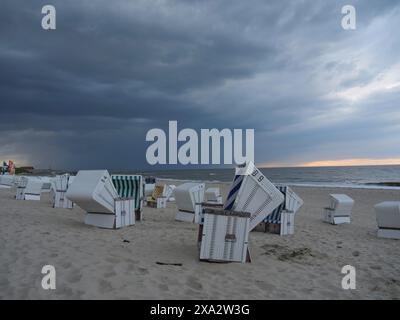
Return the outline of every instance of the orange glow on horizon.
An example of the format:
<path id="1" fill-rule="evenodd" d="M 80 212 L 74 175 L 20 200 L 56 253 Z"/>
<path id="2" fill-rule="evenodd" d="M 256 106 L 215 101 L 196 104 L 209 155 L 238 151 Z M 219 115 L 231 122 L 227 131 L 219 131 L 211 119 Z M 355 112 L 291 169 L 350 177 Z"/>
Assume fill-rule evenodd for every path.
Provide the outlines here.
<path id="1" fill-rule="evenodd" d="M 358 159 L 353 159 L 331 160 L 325 160 L 309 162 L 298 165 L 304 167 L 310 167 L 333 166 L 357 166 L 380 165 L 400 165 L 400 158 L 378 159 L 367 159 L 362 158 Z"/>
<path id="2" fill-rule="evenodd" d="M 295 163 L 290 164 L 286 163 L 264 163 L 259 165 L 259 167 L 269 168 L 290 167 L 324 167 L 347 166 L 362 166 L 385 165 L 400 165 L 400 158 L 375 159 L 361 158 L 353 159 L 329 160 L 321 160 L 309 162 L 295 164 Z"/>

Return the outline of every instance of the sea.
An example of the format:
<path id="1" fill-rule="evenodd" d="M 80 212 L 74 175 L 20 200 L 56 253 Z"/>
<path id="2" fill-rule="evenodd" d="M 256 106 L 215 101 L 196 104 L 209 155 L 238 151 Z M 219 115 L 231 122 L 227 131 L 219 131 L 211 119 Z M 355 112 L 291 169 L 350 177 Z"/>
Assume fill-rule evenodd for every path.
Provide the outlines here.
<path id="1" fill-rule="evenodd" d="M 260 168 L 264 175 L 274 183 L 282 183 L 290 185 L 340 187 L 377 187 L 393 189 L 400 189 L 400 165 L 381 165 L 379 166 L 317 167 L 266 168 Z M 151 176 L 164 179 L 173 180 L 208 181 L 209 182 L 228 182 L 232 181 L 235 171 L 234 167 L 229 169 L 188 169 L 166 170 L 152 170 L 137 172 L 146 176 Z"/>

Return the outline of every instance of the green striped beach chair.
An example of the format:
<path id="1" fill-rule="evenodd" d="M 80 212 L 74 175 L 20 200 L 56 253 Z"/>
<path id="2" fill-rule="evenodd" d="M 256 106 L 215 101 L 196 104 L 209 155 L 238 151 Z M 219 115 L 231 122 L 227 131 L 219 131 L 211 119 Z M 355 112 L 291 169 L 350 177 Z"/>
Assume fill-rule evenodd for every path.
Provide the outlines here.
<path id="1" fill-rule="evenodd" d="M 143 179 L 141 175 L 112 175 L 112 182 L 116 189 L 118 194 L 122 199 L 127 198 L 133 198 L 135 203 L 136 220 L 142 220 L 143 195 Z"/>

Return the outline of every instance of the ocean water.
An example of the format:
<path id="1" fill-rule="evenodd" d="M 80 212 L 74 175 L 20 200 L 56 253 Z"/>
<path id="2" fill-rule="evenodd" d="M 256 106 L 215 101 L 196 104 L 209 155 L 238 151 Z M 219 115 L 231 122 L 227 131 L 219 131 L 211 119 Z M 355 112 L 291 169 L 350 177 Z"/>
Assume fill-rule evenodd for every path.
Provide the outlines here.
<path id="1" fill-rule="evenodd" d="M 284 183 L 294 185 L 313 185 L 336 186 L 367 186 L 374 183 L 395 182 L 400 182 L 400 165 L 390 165 L 386 166 L 360 166 L 338 167 L 316 167 L 276 168 L 264 168 L 260 169 L 266 177 L 275 183 Z M 143 171 L 139 173 L 148 176 L 152 176 L 160 178 L 182 180 L 209 181 L 229 182 L 233 180 L 234 168 L 230 169 L 189 169 L 173 170 Z"/>

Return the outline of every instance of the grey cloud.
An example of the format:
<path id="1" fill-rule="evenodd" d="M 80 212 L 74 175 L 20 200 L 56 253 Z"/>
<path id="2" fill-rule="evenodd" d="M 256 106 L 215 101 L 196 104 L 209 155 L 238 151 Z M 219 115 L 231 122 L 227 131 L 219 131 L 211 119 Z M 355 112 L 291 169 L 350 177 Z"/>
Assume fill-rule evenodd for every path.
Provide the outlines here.
<path id="1" fill-rule="evenodd" d="M 71 167 L 99 166 L 114 168 L 145 167 L 146 131 L 155 127 L 167 128 L 168 120 L 178 120 L 179 127 L 206 128 L 256 128 L 256 158 L 258 162 L 301 162 L 335 155 L 348 157 L 348 150 L 352 149 L 355 157 L 394 154 L 377 146 L 376 152 L 369 144 L 378 134 L 391 140 L 383 128 L 392 127 L 391 119 L 397 115 L 396 91 L 371 96 L 353 105 L 357 111 L 335 120 L 335 109 L 350 109 L 349 102 L 338 98 L 326 98 L 339 91 L 370 84 L 379 72 L 391 69 L 399 60 L 400 41 L 388 28 L 399 28 L 400 6 L 397 1 L 251 1 L 168 1 L 164 2 L 142 1 L 52 1 L 57 9 L 57 31 L 45 32 L 40 27 L 42 1 L 15 1 L 5 0 L 0 13 L 0 91 L 2 115 L 0 119 L 1 155 L 17 154 L 36 166 Z M 341 6 L 349 3 L 356 5 L 358 16 L 358 30 L 346 33 L 340 28 Z M 325 126 L 312 121 L 316 116 L 327 120 Z M 104 156 L 104 145 L 111 151 Z M 400 133 L 398 127 L 393 127 L 394 133 Z M 332 151 L 326 150 L 326 145 L 332 145 Z"/>

